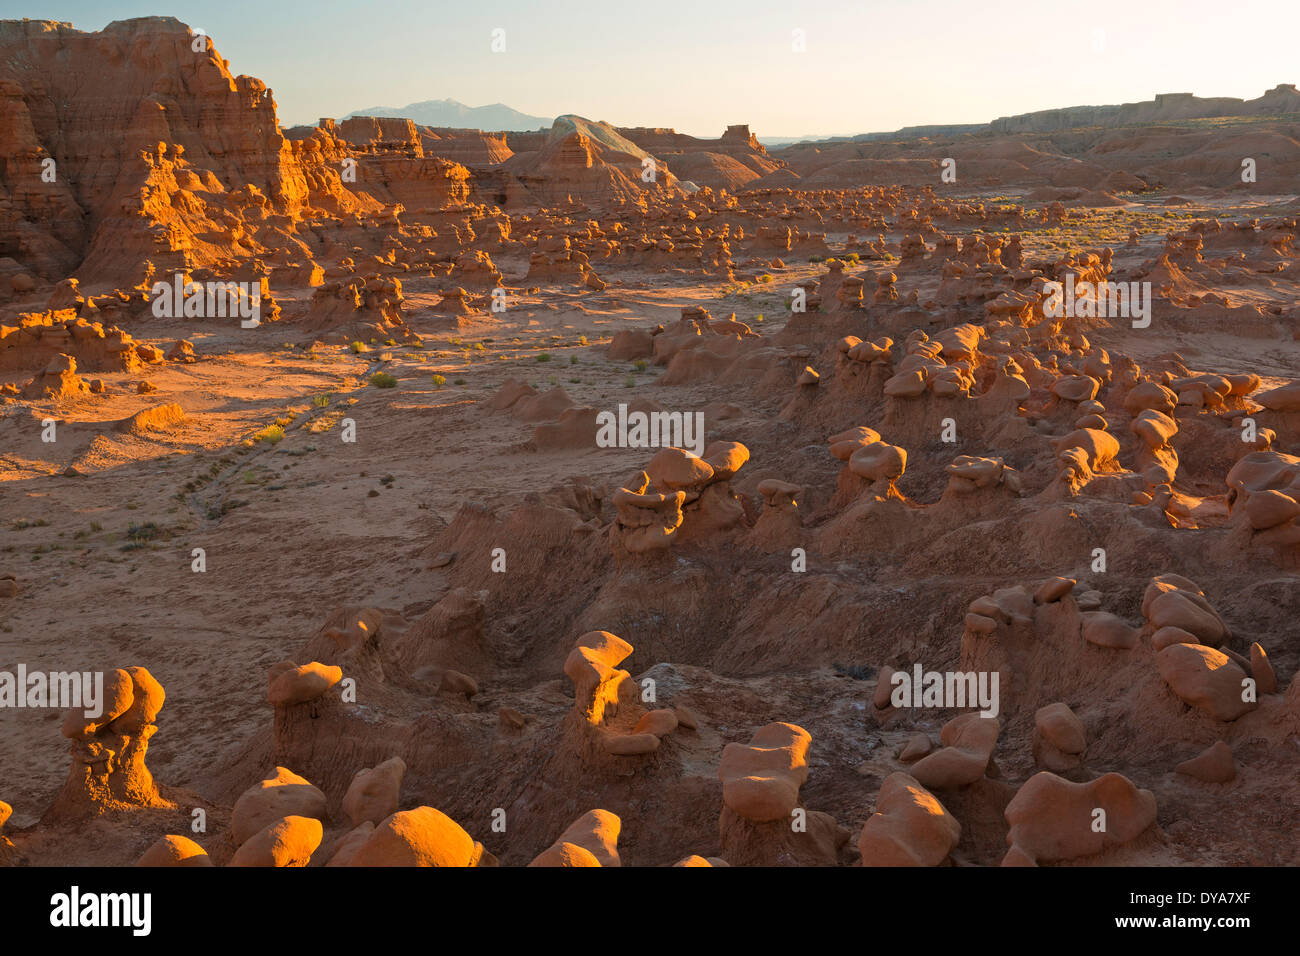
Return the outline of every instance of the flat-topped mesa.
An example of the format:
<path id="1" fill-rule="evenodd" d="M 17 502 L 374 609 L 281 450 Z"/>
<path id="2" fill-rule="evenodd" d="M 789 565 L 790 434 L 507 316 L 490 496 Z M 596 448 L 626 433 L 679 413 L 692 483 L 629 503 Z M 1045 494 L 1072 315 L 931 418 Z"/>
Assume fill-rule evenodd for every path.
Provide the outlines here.
<path id="1" fill-rule="evenodd" d="M 1151 791 L 1140 789 L 1120 773 L 1109 773 L 1088 782 L 1074 783 L 1043 770 L 1031 778 L 1020 788 L 1005 809 L 1004 815 L 1010 827 L 1006 839 L 1010 848 L 1002 862 L 1002 866 L 1028 866 L 1092 856 L 1134 841 L 1152 826 L 1156 819 L 1156 800 Z"/>
<path id="2" fill-rule="evenodd" d="M 81 708 L 67 711 L 61 733 L 71 741 L 72 768 L 62 789 L 41 820 L 46 823 L 70 821 L 138 807 L 169 807 L 173 805 L 161 795 L 145 762 L 149 740 L 157 730 L 155 720 L 166 698 L 161 684 L 144 667 L 129 667 L 105 673 L 100 714 L 91 717 Z"/>
<path id="3" fill-rule="evenodd" d="M 626 757 L 652 753 L 659 748 L 662 739 L 677 728 L 678 720 L 671 709 L 647 711 L 641 704 L 640 690 L 628 672 L 617 668 L 618 664 L 632 653 L 633 646 L 610 632 L 592 631 L 580 636 L 565 662 L 564 671 L 574 684 L 574 706 L 566 722 L 580 734 L 579 745 L 586 759 L 594 759 L 598 753 Z"/>
<path id="4" fill-rule="evenodd" d="M 617 867 L 621 865 L 617 842 L 622 826 L 620 818 L 611 812 L 596 808 L 581 816 L 563 832 L 554 844 L 531 861 L 528 867 Z"/>
<path id="5" fill-rule="evenodd" d="M 725 745 L 717 774 L 722 782 L 724 804 L 720 819 L 722 855 L 732 865 L 834 865 L 848 835 L 829 814 L 804 809 L 799 803 L 799 791 L 808 776 L 807 755 L 812 735 L 796 725 L 778 722 L 766 725 L 755 732 L 748 745 L 731 742 Z"/>

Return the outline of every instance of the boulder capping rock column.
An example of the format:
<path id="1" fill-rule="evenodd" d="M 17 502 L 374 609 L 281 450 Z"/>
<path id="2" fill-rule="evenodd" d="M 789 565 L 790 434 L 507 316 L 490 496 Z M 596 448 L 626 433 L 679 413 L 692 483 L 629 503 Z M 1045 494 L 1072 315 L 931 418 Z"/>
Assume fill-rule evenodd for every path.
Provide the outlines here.
<path id="1" fill-rule="evenodd" d="M 1031 778 L 1020 788 L 1007 806 L 1004 814 L 1010 828 L 1006 838 L 1010 848 L 1001 865 L 1030 865 L 1094 855 L 1114 846 L 1131 842 L 1150 827 L 1156 819 L 1156 800 L 1151 791 L 1138 788 L 1123 775 L 1111 772 L 1085 783 L 1074 783 L 1043 770 Z M 1098 811 L 1104 811 L 1105 830 L 1095 829 Z"/>
<path id="2" fill-rule="evenodd" d="M 126 667 L 105 674 L 102 713 L 98 718 L 87 718 L 82 710 L 69 710 L 64 720 L 62 734 L 71 740 L 72 767 L 63 788 L 43 818 L 43 822 L 70 820 L 99 815 L 107 811 L 150 806 L 171 806 L 160 794 L 145 761 L 149 740 L 157 730 L 154 721 L 166 698 L 161 684 L 143 667 Z"/>
<path id="3" fill-rule="evenodd" d="M 840 850 L 850 835 L 828 814 L 799 807 L 799 791 L 808 774 L 807 755 L 812 739 L 806 730 L 790 723 L 775 722 L 758 729 L 747 746 L 732 742 L 725 746 L 717 775 L 722 780 L 724 806 L 719 821 L 722 856 L 733 865 L 837 865 Z"/>
<path id="4" fill-rule="evenodd" d="M 866 821 L 858 841 L 862 865 L 866 867 L 905 866 L 936 866 L 942 863 L 960 839 L 961 825 L 933 795 L 908 774 L 896 771 L 884 780 L 876 801 L 876 812 Z"/>

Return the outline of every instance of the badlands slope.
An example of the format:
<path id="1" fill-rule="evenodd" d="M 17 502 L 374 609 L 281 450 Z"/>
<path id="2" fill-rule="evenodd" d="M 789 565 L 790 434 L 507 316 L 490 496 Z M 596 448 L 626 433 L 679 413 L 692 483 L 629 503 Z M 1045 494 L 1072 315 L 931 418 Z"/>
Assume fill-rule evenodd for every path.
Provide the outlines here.
<path id="1" fill-rule="evenodd" d="M 0 862 L 11 865 L 1294 865 L 1300 722 L 1300 265 L 1295 127 L 1283 119 L 1183 130 L 1130 128 L 910 146 L 802 145 L 770 154 L 740 125 L 714 141 L 561 117 L 549 132 L 493 134 L 364 117 L 281 131 L 271 93 L 173 19 L 116 22 L 97 34 L 50 22 L 0 23 L 0 670 L 104 672 L 104 714 L 5 708 L 0 715 Z M 602 446 L 599 414 L 626 410 L 704 415 L 695 449 Z M 249 282 L 261 320 L 155 314 L 155 282 Z M 893 675 L 916 669 L 997 678 L 997 712 L 893 697 Z M 1053 316 L 1050 282 L 1150 283 L 1150 324 L 1085 309 Z M 1257 181 L 1241 181 L 1242 158 L 1258 157 Z"/>

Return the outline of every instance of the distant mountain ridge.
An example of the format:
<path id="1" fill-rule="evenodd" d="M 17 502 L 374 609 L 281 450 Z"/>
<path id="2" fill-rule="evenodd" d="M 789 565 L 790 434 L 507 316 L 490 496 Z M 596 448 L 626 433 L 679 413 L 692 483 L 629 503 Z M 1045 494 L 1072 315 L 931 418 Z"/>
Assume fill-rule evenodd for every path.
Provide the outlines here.
<path id="1" fill-rule="evenodd" d="M 344 119 L 359 116 L 395 117 L 409 119 L 420 125 L 436 128 L 474 129 L 486 131 L 529 131 L 550 127 L 554 119 L 525 114 L 501 103 L 478 107 L 471 107 L 452 99 L 441 99 L 412 103 L 400 108 L 374 107 L 349 113 Z"/>
<path id="2" fill-rule="evenodd" d="M 829 143 L 891 141 L 982 132 L 1005 134 L 1053 132 L 1080 127 L 1112 127 L 1226 117 L 1262 117 L 1300 112 L 1300 93 L 1294 84 L 1280 84 L 1252 101 L 1228 97 L 1198 97 L 1189 93 L 1158 94 L 1152 100 L 1118 105 L 1081 106 L 1044 110 L 998 118 L 986 124 L 941 124 L 907 127 L 895 131 L 799 140 L 782 137 L 759 137 L 765 145 L 781 148 L 800 142 L 811 143 Z"/>

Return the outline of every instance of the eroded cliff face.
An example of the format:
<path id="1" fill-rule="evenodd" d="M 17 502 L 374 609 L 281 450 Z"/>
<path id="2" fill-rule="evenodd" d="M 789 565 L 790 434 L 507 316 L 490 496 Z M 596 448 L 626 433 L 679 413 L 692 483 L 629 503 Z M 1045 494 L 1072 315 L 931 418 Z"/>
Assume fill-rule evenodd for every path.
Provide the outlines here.
<path id="1" fill-rule="evenodd" d="M 231 260 L 301 251 L 315 221 L 375 215 L 403 200 L 438 207 L 465 200 L 467 171 L 457 163 L 424 156 L 418 141 L 398 141 L 396 151 L 338 137 L 331 123 L 300 139 L 288 140 L 281 132 L 271 91 L 257 78 L 233 75 L 210 38 L 169 17 L 112 22 L 101 32 L 86 32 L 52 21 L 0 22 L 0 255 L 12 260 L 7 271 L 26 271 L 50 280 L 74 273 L 82 282 L 110 286 L 146 282 L 155 271 L 219 266 Z M 348 167 L 363 156 L 376 157 L 361 177 Z"/>

